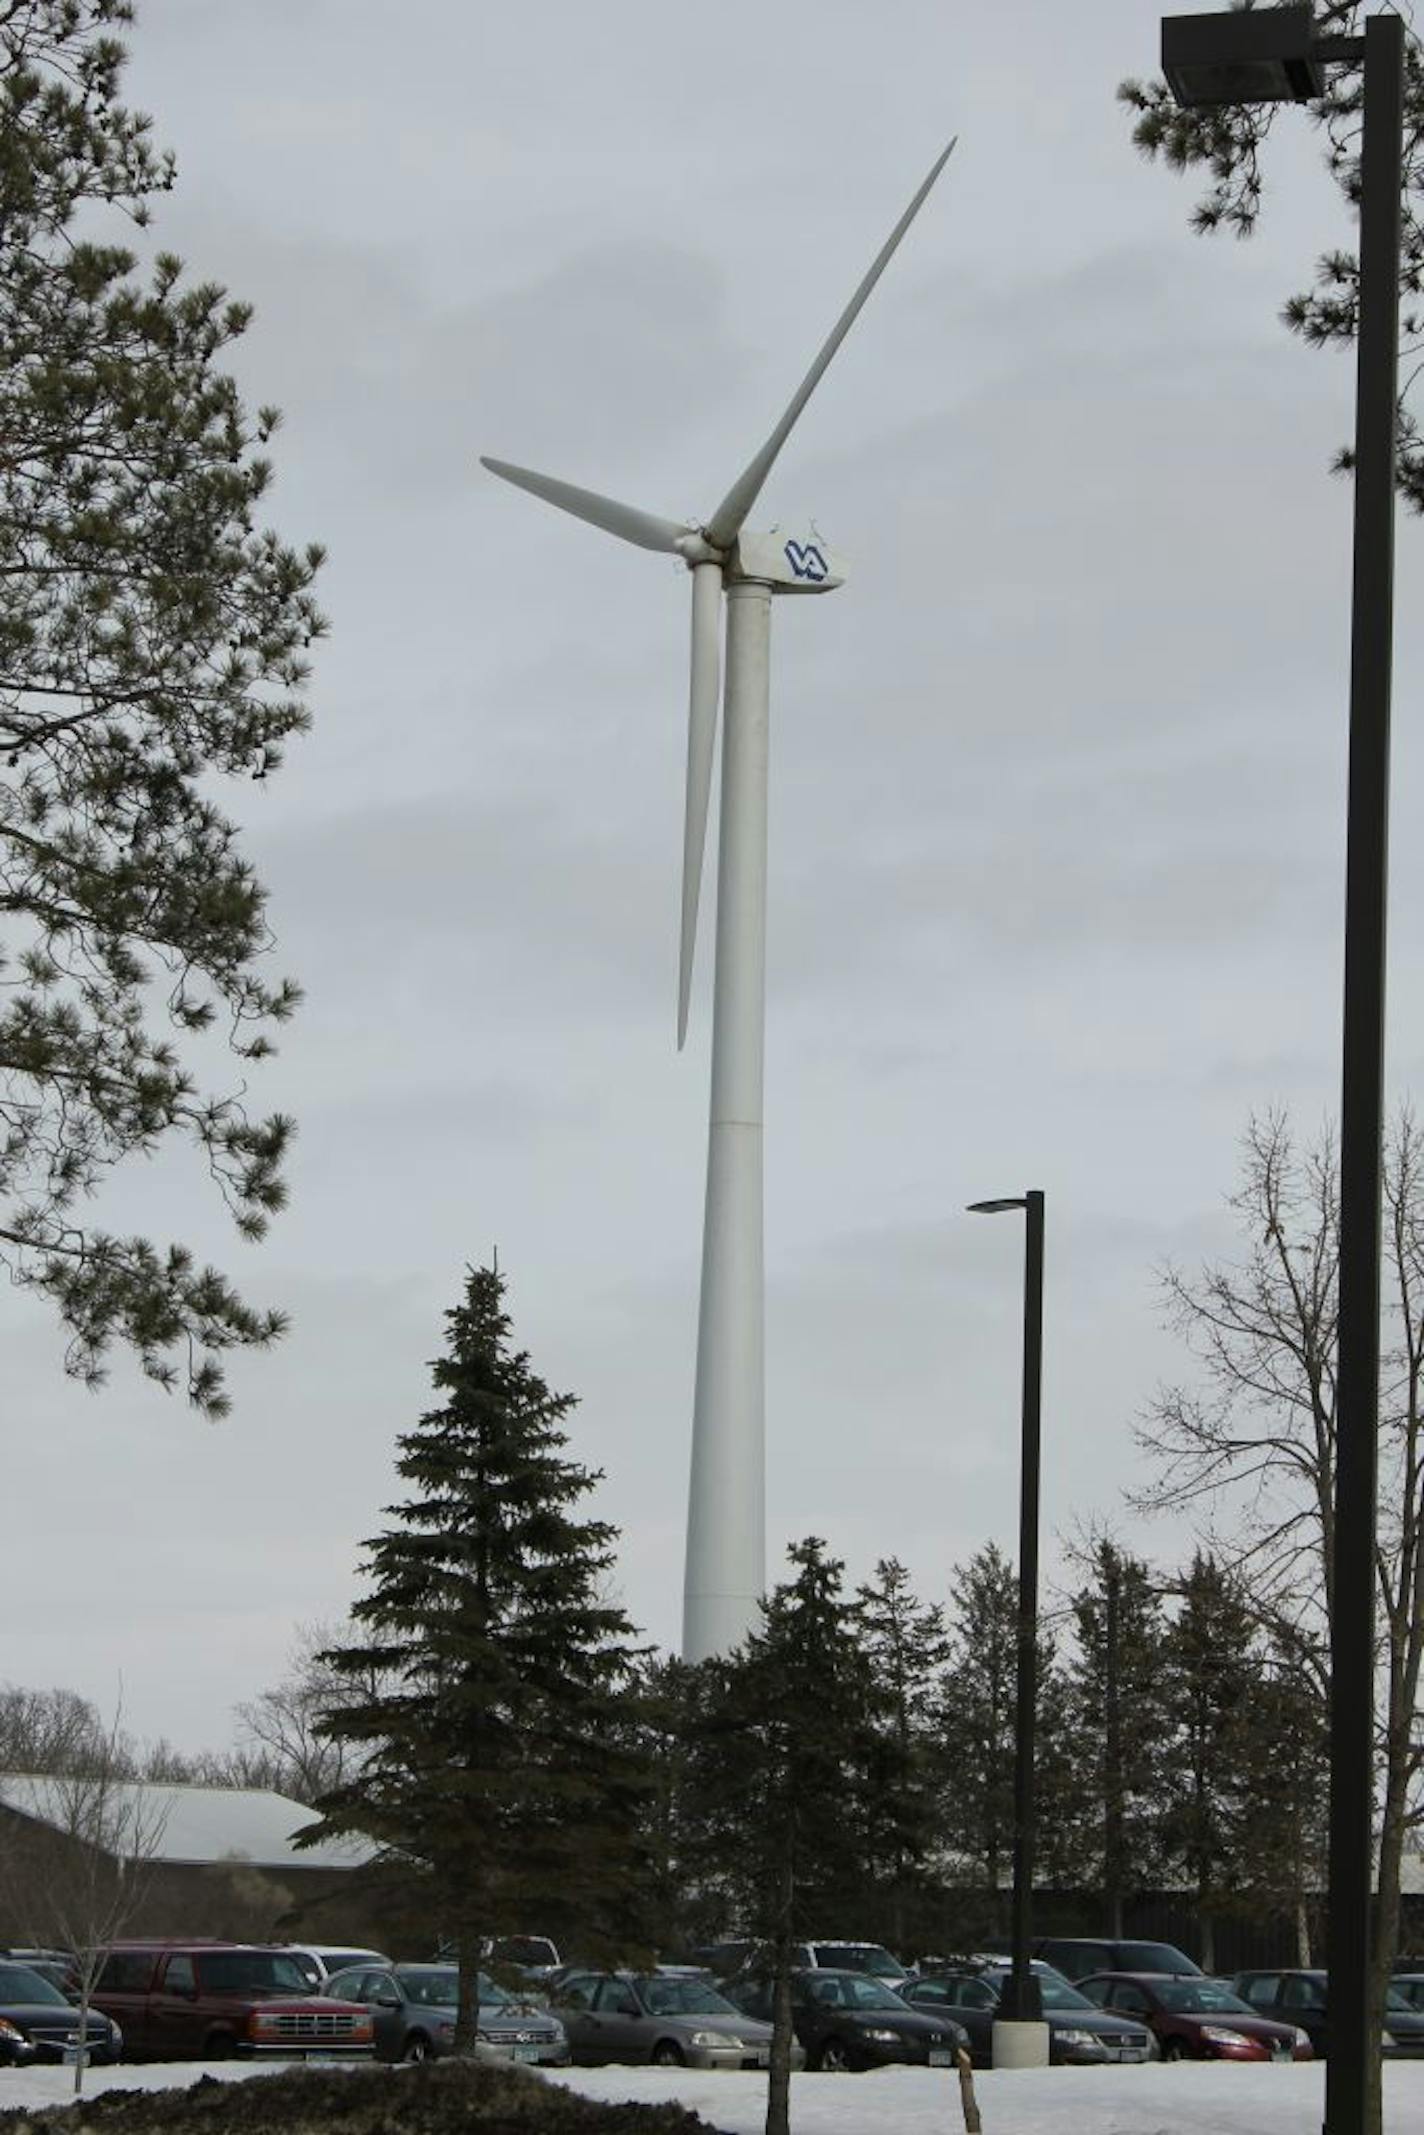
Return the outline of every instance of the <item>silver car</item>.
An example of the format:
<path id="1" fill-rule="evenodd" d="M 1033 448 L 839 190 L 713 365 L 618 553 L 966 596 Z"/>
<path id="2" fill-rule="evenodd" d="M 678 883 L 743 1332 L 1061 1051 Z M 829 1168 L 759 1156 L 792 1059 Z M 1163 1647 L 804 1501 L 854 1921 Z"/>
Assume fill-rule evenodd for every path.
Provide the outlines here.
<path id="1" fill-rule="evenodd" d="M 424 2061 L 453 2051 L 460 1974 L 453 1964 L 403 1964 L 361 1965 L 333 1975 L 323 1984 L 322 1994 L 369 2007 L 373 2020 L 376 2059 L 390 2061 Z M 567 2066 L 570 2047 L 562 2024 L 548 2011 L 516 1999 L 482 1973 L 479 1978 L 478 2055 L 536 2063 Z"/>
<path id="2" fill-rule="evenodd" d="M 566 1974 L 552 1990 L 576 2065 L 624 2062 L 712 2069 L 764 2069 L 769 2065 L 772 2025 L 740 2011 L 706 1981 L 686 1976 L 585 1971 Z M 791 2067 L 804 2067 L 804 2051 L 793 2042 Z"/>

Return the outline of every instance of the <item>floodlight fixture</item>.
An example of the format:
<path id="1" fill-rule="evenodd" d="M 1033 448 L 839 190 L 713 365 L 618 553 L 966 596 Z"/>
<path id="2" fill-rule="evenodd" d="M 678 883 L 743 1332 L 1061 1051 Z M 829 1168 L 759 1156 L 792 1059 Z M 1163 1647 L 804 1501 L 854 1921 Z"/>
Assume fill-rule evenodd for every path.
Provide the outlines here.
<path id="1" fill-rule="evenodd" d="M 1166 17 L 1162 21 L 1162 71 L 1179 105 L 1190 108 L 1281 102 L 1308 102 L 1323 94 L 1324 72 L 1315 37 L 1311 6 L 1297 5 Z"/>

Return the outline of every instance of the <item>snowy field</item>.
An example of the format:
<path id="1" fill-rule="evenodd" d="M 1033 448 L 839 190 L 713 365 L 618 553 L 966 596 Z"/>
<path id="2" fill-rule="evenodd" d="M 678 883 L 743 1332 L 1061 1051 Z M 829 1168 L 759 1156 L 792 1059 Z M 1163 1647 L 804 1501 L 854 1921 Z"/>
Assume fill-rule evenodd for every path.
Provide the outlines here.
<path id="1" fill-rule="evenodd" d="M 985 2135 L 1319 2135 L 1323 2113 L 1323 2067 L 1317 2063 L 1291 2067 L 1154 2064 L 1139 2068 L 979 2072 L 975 2079 Z M 792 2081 L 792 2135 L 959 2135 L 962 2128 L 957 2077 L 939 2072 L 894 2069 L 858 2076 L 799 2074 Z M 681 2101 L 728 2135 L 762 2135 L 766 2078 L 748 2074 L 621 2068 L 546 2072 L 546 2077 L 603 2100 Z M 258 2069 L 226 2063 L 148 2065 L 91 2070 L 85 2078 L 86 2096 L 105 2090 L 182 2086 L 206 2074 L 229 2080 L 289 2065 L 269 2063 Z M 1390 2063 L 1384 2069 L 1386 2135 L 1419 2135 L 1424 2128 L 1424 2063 Z M 60 2067 L 35 2070 L 0 2070 L 0 2110 L 70 2102 L 73 2073 Z"/>

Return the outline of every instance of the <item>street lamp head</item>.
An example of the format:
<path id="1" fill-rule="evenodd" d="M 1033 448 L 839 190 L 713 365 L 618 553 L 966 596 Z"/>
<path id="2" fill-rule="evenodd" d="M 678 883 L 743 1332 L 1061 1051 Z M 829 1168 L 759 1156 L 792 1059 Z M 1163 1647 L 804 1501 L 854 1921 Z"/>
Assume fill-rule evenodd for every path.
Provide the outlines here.
<path id="1" fill-rule="evenodd" d="M 1188 108 L 1286 101 L 1306 102 L 1320 96 L 1323 89 L 1323 68 L 1316 53 L 1312 9 L 1309 5 L 1293 5 L 1167 17 L 1162 20 L 1162 68 L 1177 103 Z"/>
<path id="2" fill-rule="evenodd" d="M 991 1214 L 1024 1209 L 1028 1206 L 1025 1197 L 991 1199 L 968 1204 L 966 1212 Z"/>

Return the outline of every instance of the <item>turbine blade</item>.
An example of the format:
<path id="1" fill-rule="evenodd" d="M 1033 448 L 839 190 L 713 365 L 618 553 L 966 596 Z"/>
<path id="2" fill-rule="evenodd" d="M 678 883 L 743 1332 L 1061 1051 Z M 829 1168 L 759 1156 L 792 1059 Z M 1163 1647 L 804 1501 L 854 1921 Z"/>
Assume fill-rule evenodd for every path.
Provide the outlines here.
<path id="1" fill-rule="evenodd" d="M 675 553 L 678 540 L 697 530 L 538 472 L 482 455 L 481 464 L 494 474 L 565 511 L 624 540 L 654 552 Z"/>
<path id="2" fill-rule="evenodd" d="M 957 135 L 940 155 L 873 262 L 850 301 L 823 344 L 810 369 L 767 441 L 730 489 L 705 528 L 706 538 L 716 548 L 727 548 L 734 541 L 763 486 L 770 469 L 815 388 L 911 224 L 957 144 Z"/>
<path id="3" fill-rule="evenodd" d="M 722 572 L 720 564 L 703 563 L 693 569 L 691 670 L 683 867 L 678 1015 L 678 1049 L 685 1043 L 719 698 L 719 649 Z"/>

